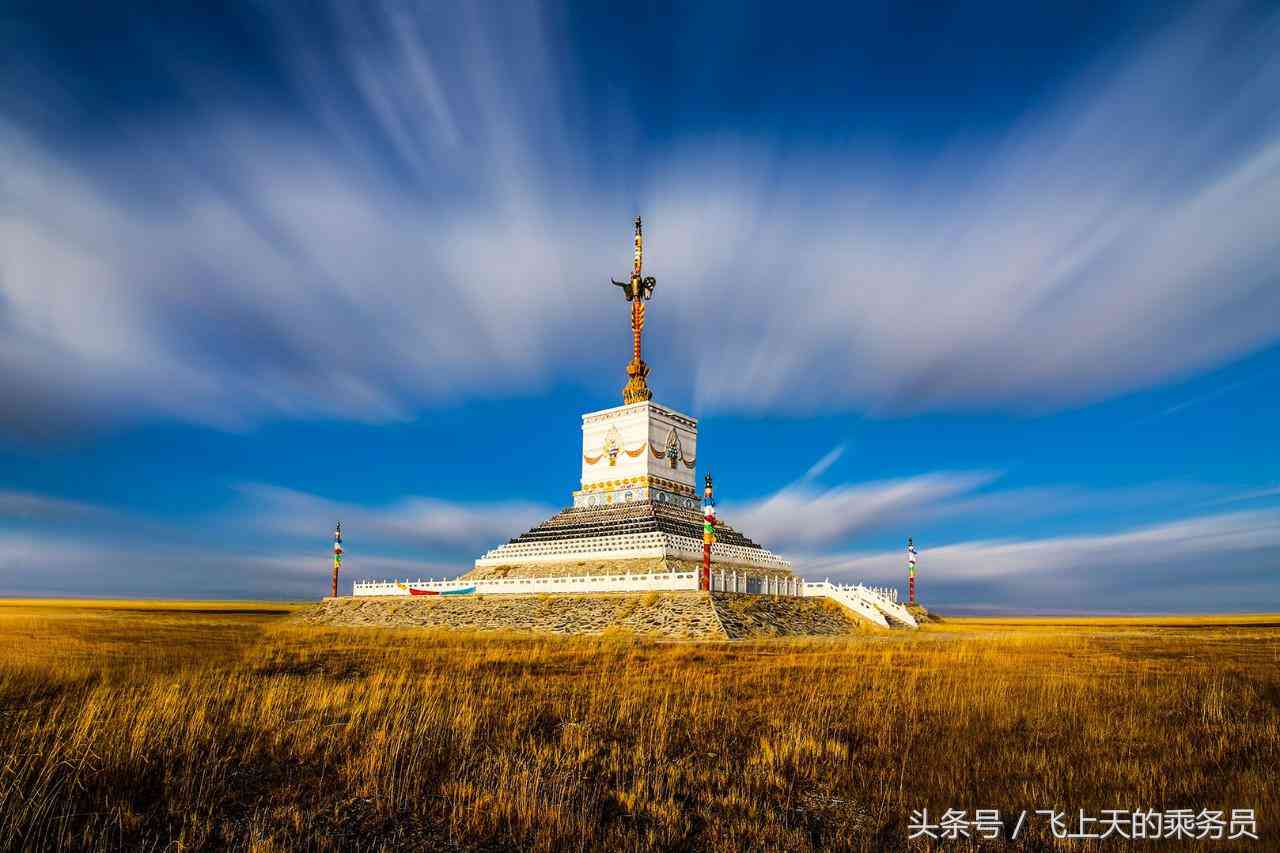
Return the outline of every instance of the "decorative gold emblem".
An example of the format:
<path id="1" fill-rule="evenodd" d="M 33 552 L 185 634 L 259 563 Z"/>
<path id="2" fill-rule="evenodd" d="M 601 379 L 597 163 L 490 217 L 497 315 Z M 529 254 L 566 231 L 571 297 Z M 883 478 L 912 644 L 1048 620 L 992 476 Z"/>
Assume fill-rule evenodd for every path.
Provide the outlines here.
<path id="1" fill-rule="evenodd" d="M 682 462 L 688 469 L 694 469 L 696 464 L 696 458 L 692 459 L 686 457 L 683 451 L 683 446 L 676 428 L 670 428 L 665 441 L 664 447 L 660 448 L 650 442 L 650 451 L 655 459 L 666 459 L 672 469 L 677 468 L 677 462 Z"/>
<path id="2" fill-rule="evenodd" d="M 627 366 L 628 380 L 623 390 L 624 404 L 630 404 L 648 401 L 653 397 L 646 381 L 649 369 L 641 357 L 641 339 L 644 326 L 645 302 L 651 298 L 656 284 L 655 277 L 642 277 L 643 238 L 641 217 L 637 216 L 635 223 L 635 249 L 633 270 L 629 283 L 611 280 L 614 285 L 623 289 L 626 299 L 631 305 L 631 321 L 633 336 L 633 357 Z"/>
<path id="3" fill-rule="evenodd" d="M 605 436 L 601 450 L 596 456 L 591 456 L 584 453 L 583 458 L 588 465 L 595 465 L 607 456 L 610 466 L 615 466 L 619 452 L 624 452 L 631 458 L 637 458 L 646 452 L 646 445 L 642 444 L 634 449 L 627 449 L 622 443 L 621 435 L 616 427 L 610 427 Z"/>

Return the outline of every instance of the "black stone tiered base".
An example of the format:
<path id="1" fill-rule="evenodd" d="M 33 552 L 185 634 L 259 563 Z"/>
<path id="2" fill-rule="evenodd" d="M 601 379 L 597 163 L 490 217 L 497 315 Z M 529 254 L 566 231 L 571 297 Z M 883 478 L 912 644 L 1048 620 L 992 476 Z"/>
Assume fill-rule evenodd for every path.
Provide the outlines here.
<path id="1" fill-rule="evenodd" d="M 479 566 L 462 577 L 470 579 L 501 577 L 559 576 L 682 571 L 694 571 L 699 563 L 695 559 L 667 557 L 613 558 L 606 552 L 591 554 L 590 541 L 657 533 L 680 537 L 696 549 L 701 549 L 703 521 L 700 511 L 658 501 L 644 500 L 603 506 L 567 508 L 510 541 L 508 545 L 551 546 L 571 546 L 578 542 L 584 547 L 581 554 L 566 554 L 565 560 L 524 562 L 518 554 L 512 554 L 509 562 L 496 550 L 485 557 L 504 560 L 501 564 Z M 772 558 L 768 551 L 726 523 L 718 521 L 715 528 L 717 544 L 743 549 L 766 559 Z M 790 571 L 779 567 L 753 567 L 748 570 L 755 575 L 789 576 Z M 718 569 L 730 565 L 712 554 Z"/>
<path id="2" fill-rule="evenodd" d="M 559 541 L 594 537 L 655 532 L 668 533 L 701 541 L 704 521 L 699 511 L 651 501 L 637 501 L 601 507 L 578 507 L 565 509 L 523 534 L 511 540 L 512 543 Z M 717 522 L 715 529 L 718 542 L 763 551 L 762 547 L 723 522 Z"/>

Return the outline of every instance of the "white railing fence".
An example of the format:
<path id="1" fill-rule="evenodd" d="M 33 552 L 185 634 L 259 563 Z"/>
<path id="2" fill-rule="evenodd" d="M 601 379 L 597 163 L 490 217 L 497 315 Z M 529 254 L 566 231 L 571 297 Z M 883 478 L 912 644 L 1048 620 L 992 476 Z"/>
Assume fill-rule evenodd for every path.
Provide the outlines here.
<path id="1" fill-rule="evenodd" d="M 805 582 L 804 587 L 806 596 L 821 596 L 833 599 L 878 625 L 889 627 L 887 616 L 911 628 L 919 627 L 917 622 L 909 611 L 890 597 L 882 594 L 879 589 L 865 586 L 861 584 L 833 584 L 828 581 L 821 582 Z"/>
<path id="2" fill-rule="evenodd" d="M 873 587 L 866 587 L 870 590 L 891 601 L 897 603 L 899 600 L 899 592 L 897 588 L 889 587 Z"/>
<path id="3" fill-rule="evenodd" d="M 735 570 L 712 572 L 711 585 L 712 591 L 795 597 L 803 596 L 803 578 L 769 575 L 761 576 Z"/>
<path id="4" fill-rule="evenodd" d="M 831 599 L 881 627 L 889 627 L 888 621 L 880 610 L 874 606 L 868 598 L 862 594 L 862 586 L 832 584 L 828 581 L 806 582 L 804 586 L 805 595 L 809 597 L 825 597 Z"/>
<path id="5" fill-rule="evenodd" d="M 694 590 L 698 589 L 698 572 L 672 572 L 561 577 L 505 578 L 468 580 L 456 579 L 448 580 L 420 579 L 357 581 L 353 584 L 353 595 L 358 596 L 411 595 L 411 589 L 441 594 L 471 591 L 477 594 L 514 594 Z M 803 578 L 755 575 L 735 570 L 712 572 L 711 587 L 713 591 L 798 597 L 803 595 Z"/>
<path id="6" fill-rule="evenodd" d="M 512 594 L 622 592 L 697 590 L 699 586 L 698 572 L 671 572 L 556 577 L 433 580 L 435 579 L 356 581 L 353 585 L 354 596 L 410 596 L 413 590 L 430 594 Z M 890 588 L 867 587 L 861 584 L 833 584 L 828 581 L 812 582 L 793 576 L 758 575 L 732 569 L 711 572 L 711 591 L 776 596 L 830 598 L 878 625 L 888 627 L 886 616 L 910 627 L 918 627 L 913 615 L 897 601 L 897 590 Z"/>
<path id="7" fill-rule="evenodd" d="M 353 595 L 361 596 L 411 595 L 410 588 L 426 592 L 445 594 L 471 590 L 478 594 L 609 592 L 698 589 L 697 574 L 692 572 L 528 578 L 504 578 L 465 580 L 413 580 L 357 581 L 353 586 Z"/>

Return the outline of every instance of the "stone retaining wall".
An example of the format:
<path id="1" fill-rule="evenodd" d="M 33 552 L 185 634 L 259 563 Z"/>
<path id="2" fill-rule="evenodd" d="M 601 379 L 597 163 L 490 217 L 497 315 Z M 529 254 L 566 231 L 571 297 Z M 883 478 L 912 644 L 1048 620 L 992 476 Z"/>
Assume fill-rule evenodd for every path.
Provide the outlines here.
<path id="1" fill-rule="evenodd" d="M 865 631 L 862 620 L 827 600 L 696 592 L 633 593 L 533 595 L 492 595 L 457 597 L 376 597 L 328 599 L 298 615 L 298 619 L 315 624 L 358 627 L 427 627 L 472 630 L 509 630 L 567 634 L 597 634 L 614 631 L 679 639 L 742 639 L 777 636 L 830 636 Z"/>
<path id="2" fill-rule="evenodd" d="M 727 636 L 704 595 L 696 593 L 649 593 L 622 593 L 535 595 L 490 595 L 459 597 L 380 597 L 328 599 L 301 618 L 311 622 L 348 626 L 393 627 L 437 627 L 477 630 L 510 630 L 573 634 L 599 634 L 610 629 L 685 639 L 722 639 Z"/>
<path id="3" fill-rule="evenodd" d="M 725 593 L 714 593 L 712 597 L 717 614 L 730 640 L 779 636 L 839 636 L 871 629 L 871 624 L 830 599 L 782 597 Z"/>

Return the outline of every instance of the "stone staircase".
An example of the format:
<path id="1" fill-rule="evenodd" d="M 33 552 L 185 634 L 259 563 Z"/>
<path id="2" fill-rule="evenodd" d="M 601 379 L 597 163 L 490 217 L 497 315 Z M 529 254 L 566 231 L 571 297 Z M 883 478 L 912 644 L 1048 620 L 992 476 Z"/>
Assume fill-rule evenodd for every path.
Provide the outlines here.
<path id="1" fill-rule="evenodd" d="M 913 616 L 905 607 L 862 585 L 841 585 L 824 582 L 805 582 L 804 595 L 808 597 L 820 596 L 830 598 L 865 619 L 881 627 L 894 628 L 917 629 L 919 625 Z"/>

